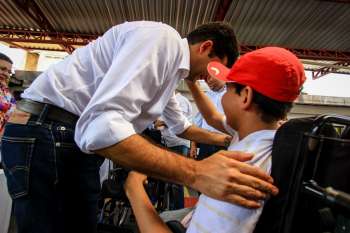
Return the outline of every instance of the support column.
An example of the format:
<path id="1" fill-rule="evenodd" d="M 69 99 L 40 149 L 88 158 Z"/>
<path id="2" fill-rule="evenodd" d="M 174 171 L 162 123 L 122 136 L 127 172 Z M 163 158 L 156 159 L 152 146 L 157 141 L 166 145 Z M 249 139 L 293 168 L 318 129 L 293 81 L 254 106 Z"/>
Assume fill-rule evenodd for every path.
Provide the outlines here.
<path id="1" fill-rule="evenodd" d="M 37 67 L 39 59 L 39 55 L 40 54 L 36 53 L 27 52 L 27 54 L 25 66 L 25 70 L 28 71 L 37 71 Z"/>

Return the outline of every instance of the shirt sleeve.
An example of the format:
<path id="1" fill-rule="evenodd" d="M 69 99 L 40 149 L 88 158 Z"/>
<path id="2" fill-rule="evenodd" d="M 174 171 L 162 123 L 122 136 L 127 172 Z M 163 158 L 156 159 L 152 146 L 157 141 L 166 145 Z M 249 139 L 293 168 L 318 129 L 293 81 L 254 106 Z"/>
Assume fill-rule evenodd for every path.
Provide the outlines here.
<path id="1" fill-rule="evenodd" d="M 170 99 L 166 107 L 165 108 L 162 116 L 170 132 L 176 135 L 178 135 L 185 131 L 187 128 L 191 126 L 191 124 L 187 118 L 184 115 L 177 100 L 176 101 L 175 92 L 172 97 Z"/>
<path id="2" fill-rule="evenodd" d="M 193 109 L 192 111 L 192 106 L 189 100 L 187 99 L 185 98 L 187 97 L 183 97 L 184 99 L 184 101 L 187 107 L 186 110 L 186 112 L 184 113 L 187 118 L 191 123 L 192 120 L 192 113 Z"/>
<path id="3" fill-rule="evenodd" d="M 185 96 L 181 95 L 180 96 L 176 95 L 175 96 L 177 101 L 179 102 L 180 106 L 181 109 L 186 118 L 190 121 L 192 121 L 192 107 L 190 102 Z"/>
<path id="4" fill-rule="evenodd" d="M 173 50 L 180 49 L 180 42 L 171 32 L 160 28 L 159 31 L 153 30 L 133 31 L 126 35 L 118 37 L 115 34 L 115 42 L 116 46 L 110 48 L 115 50 L 115 55 L 111 65 L 105 76 L 98 79 L 97 88 L 91 99 L 78 120 L 75 133 L 75 140 L 82 151 L 86 153 L 113 145 L 136 133 L 132 122 L 141 114 L 143 105 L 148 103 L 155 95 L 157 90 L 163 83 L 165 74 L 169 71 L 170 64 L 176 64 L 174 52 L 169 52 L 170 48 Z M 181 125 L 177 127 L 181 130 Z"/>
<path id="5" fill-rule="evenodd" d="M 245 208 L 240 206 L 217 200 L 213 199 L 202 194 L 201 195 L 189 227 L 186 233 L 213 232 L 218 232 L 218 228 L 220 233 L 253 233 L 256 225 L 262 212 L 263 207 L 256 209 L 251 209 Z M 266 155 L 263 159 L 264 163 L 268 163 L 271 164 L 270 156 Z M 265 170 L 265 171 L 269 169 L 268 166 L 258 166 Z M 261 204 L 264 205 L 266 201 L 261 201 Z"/>
<path id="6" fill-rule="evenodd" d="M 204 120 L 200 112 L 198 111 L 194 117 L 193 119 L 193 123 L 197 126 L 201 128 L 202 128 L 203 120 Z"/>

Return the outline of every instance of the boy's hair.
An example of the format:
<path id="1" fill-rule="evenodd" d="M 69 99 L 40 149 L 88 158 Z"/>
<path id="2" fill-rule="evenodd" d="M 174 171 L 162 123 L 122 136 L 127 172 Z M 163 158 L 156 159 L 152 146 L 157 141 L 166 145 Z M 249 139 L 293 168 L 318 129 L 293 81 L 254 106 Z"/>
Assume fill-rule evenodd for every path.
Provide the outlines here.
<path id="1" fill-rule="evenodd" d="M 3 60 L 9 62 L 11 64 L 13 64 L 12 60 L 7 56 L 5 54 L 1 53 L 0 54 L 0 60 Z"/>
<path id="2" fill-rule="evenodd" d="M 285 102 L 277 101 L 265 96 L 254 90 L 253 91 L 253 103 L 256 104 L 261 114 L 260 115 L 261 120 L 266 123 L 272 123 L 279 120 L 285 119 L 293 106 L 293 102 Z M 235 86 L 235 90 L 238 95 L 240 95 L 240 93 L 245 86 L 245 85 L 240 84 L 236 83 L 231 83 Z"/>
<path id="3" fill-rule="evenodd" d="M 217 56 L 222 59 L 227 56 L 227 67 L 231 67 L 237 59 L 239 55 L 239 48 L 237 40 L 233 28 L 229 25 L 225 23 L 221 22 L 215 22 L 211 23 L 204 24 L 198 27 L 188 34 L 186 37 L 190 45 L 197 43 L 202 42 L 206 40 L 213 40 L 213 49 L 209 55 L 210 57 Z"/>

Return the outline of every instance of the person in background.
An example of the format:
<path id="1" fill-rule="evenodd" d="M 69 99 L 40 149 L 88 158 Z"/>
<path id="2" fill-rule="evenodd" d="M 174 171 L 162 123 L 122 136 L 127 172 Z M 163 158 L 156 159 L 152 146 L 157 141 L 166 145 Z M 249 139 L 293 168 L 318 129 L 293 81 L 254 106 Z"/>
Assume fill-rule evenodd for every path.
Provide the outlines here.
<path id="1" fill-rule="evenodd" d="M 221 80 L 215 78 L 211 76 L 207 76 L 206 79 L 204 79 L 210 90 L 209 91 L 205 93 L 215 106 L 217 110 L 221 113 L 223 113 L 223 110 L 221 102 L 222 97 L 226 91 L 225 82 Z M 213 154 L 222 149 L 223 149 L 223 147 L 212 145 L 200 143 L 198 143 L 197 146 L 199 150 L 197 157 L 198 161 L 205 158 Z M 200 112 L 198 112 L 195 116 L 193 122 L 196 125 L 201 128 L 208 130 L 212 132 L 220 132 L 214 128 L 207 123 Z"/>
<path id="2" fill-rule="evenodd" d="M 14 111 L 16 102 L 8 87 L 8 85 L 10 78 L 12 74 L 12 67 L 13 63 L 11 59 L 9 57 L 2 53 L 0 53 L 0 135 L 4 134 L 3 133 L 5 123 L 9 120 L 11 113 Z"/>
<path id="3" fill-rule="evenodd" d="M 163 122 L 161 117 L 160 120 L 156 124 L 160 125 L 162 140 L 165 146 L 171 150 L 187 157 L 189 152 L 190 146 L 190 141 L 179 137 L 174 134 L 169 130 L 164 121 Z M 168 187 L 169 207 L 168 205 L 169 210 L 173 210 L 180 209 L 184 208 L 184 186 L 175 184 L 170 184 L 166 187 Z M 184 96 L 180 92 L 176 91 L 175 97 L 179 104 L 181 110 L 184 116 L 191 122 L 192 120 L 192 106 L 189 100 Z"/>
<path id="4" fill-rule="evenodd" d="M 190 145 L 190 141 L 182 138 L 180 138 L 171 132 L 165 124 L 161 131 L 163 141 L 166 147 L 177 153 L 187 156 L 189 151 Z M 184 116 L 191 122 L 192 120 L 192 107 L 190 101 L 184 96 L 179 92 L 177 92 L 175 96 L 175 97 L 179 104 L 181 110 Z"/>
<path id="5" fill-rule="evenodd" d="M 4 130 L 4 126 L 9 119 L 12 112 L 13 113 L 14 111 L 16 102 L 15 99 L 10 92 L 9 88 L 8 87 L 9 81 L 12 74 L 12 67 L 13 63 L 11 59 L 9 57 L 2 53 L 0 53 L 0 138 L 2 137 Z M 2 168 L 2 162 L 1 164 L 2 159 L 1 152 L 0 155 L 0 168 Z M 0 144 L 0 149 L 1 147 L 1 142 Z"/>

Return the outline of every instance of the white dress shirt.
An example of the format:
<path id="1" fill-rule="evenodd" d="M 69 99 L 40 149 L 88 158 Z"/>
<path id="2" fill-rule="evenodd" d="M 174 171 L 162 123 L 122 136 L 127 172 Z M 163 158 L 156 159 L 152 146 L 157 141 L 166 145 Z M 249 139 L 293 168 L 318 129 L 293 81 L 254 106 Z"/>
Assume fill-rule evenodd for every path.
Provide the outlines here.
<path id="1" fill-rule="evenodd" d="M 194 211 L 189 227 L 186 232 L 191 233 L 252 233 L 259 218 L 262 211 L 262 207 L 258 209 L 250 209 L 214 199 L 202 194 L 200 197 L 195 210 Z M 255 157 L 247 163 L 260 167 L 268 173 L 270 173 L 271 167 L 271 155 L 273 139 L 276 131 L 274 130 L 261 130 L 250 134 L 240 141 L 239 141 L 237 136 L 235 136 L 228 150 L 244 151 L 245 152 L 253 153 Z M 232 131 L 229 128 L 228 131 Z"/>
<path id="2" fill-rule="evenodd" d="M 221 101 L 222 97 L 226 92 L 226 87 L 223 87 L 221 90 L 216 92 L 216 91 L 209 90 L 206 94 L 215 106 L 218 112 L 220 112 L 221 114 L 225 114 L 224 113 Z M 209 125 L 203 117 L 199 111 L 195 116 L 193 122 L 196 125 L 201 128 L 208 130 L 212 132 L 221 132 Z"/>
<path id="3" fill-rule="evenodd" d="M 21 97 L 41 102 L 53 104 L 79 116 L 75 132 L 75 141 L 85 153 L 110 146 L 136 133 L 140 133 L 163 113 L 164 118 L 171 131 L 176 134 L 182 133 L 190 124 L 182 113 L 178 103 L 174 97 L 174 91 L 178 84 L 179 80 L 188 76 L 190 67 L 189 48 L 187 40 L 181 38 L 177 31 L 166 24 L 155 22 L 139 21 L 141 22 L 129 22 L 112 27 L 101 37 L 84 47 L 75 50 L 72 55 L 68 56 L 61 62 L 53 66 L 38 77 Z"/>
<path id="4" fill-rule="evenodd" d="M 173 134 L 167 127 L 162 130 L 161 131 L 162 137 L 167 147 L 181 146 L 185 146 L 190 147 L 190 141 L 179 137 L 174 134 Z M 184 114 L 189 121 L 191 121 L 192 115 L 192 106 L 189 100 L 184 96 L 182 94 L 178 92 L 175 96 L 176 100 L 178 101 L 183 114 Z"/>

